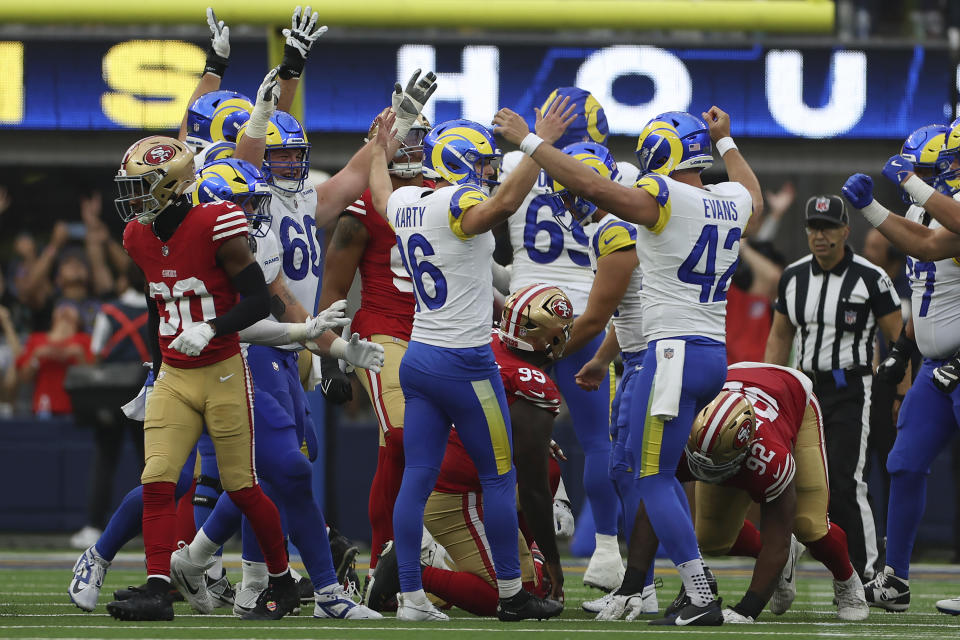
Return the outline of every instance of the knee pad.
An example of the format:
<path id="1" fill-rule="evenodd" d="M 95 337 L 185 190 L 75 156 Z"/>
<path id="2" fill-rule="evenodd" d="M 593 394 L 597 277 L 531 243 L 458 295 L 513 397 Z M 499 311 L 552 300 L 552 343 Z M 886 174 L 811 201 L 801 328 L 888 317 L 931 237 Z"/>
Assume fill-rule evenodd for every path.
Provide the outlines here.
<path id="1" fill-rule="evenodd" d="M 815 519 L 803 514 L 798 513 L 794 521 L 794 534 L 801 543 L 806 543 L 815 541 L 820 539 L 826 535 L 828 531 L 828 526 L 825 518 Z"/>
<path id="2" fill-rule="evenodd" d="M 193 505 L 213 509 L 219 496 L 223 492 L 219 479 L 207 475 L 201 474 L 197 479 L 197 484 L 192 503 Z"/>
<path id="3" fill-rule="evenodd" d="M 153 455 L 146 459 L 143 471 L 141 475 L 141 483 L 145 484 L 152 482 L 167 482 L 176 483 L 179 478 L 179 470 L 172 470 L 166 457 Z"/>

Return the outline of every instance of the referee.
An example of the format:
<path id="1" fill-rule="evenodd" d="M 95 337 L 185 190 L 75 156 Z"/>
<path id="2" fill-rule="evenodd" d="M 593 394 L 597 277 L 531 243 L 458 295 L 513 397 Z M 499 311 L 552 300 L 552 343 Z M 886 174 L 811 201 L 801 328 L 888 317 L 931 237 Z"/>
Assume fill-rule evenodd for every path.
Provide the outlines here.
<path id="1" fill-rule="evenodd" d="M 821 404 L 828 466 L 831 520 L 846 531 L 852 564 L 864 582 L 873 577 L 878 554 L 875 527 L 863 476 L 870 425 L 873 343 L 878 324 L 887 340 L 899 338 L 902 322 L 899 298 L 887 274 L 881 269 L 853 252 L 846 242 L 849 235 L 848 216 L 843 199 L 836 195 L 813 196 L 806 202 L 806 230 L 811 254 L 788 266 L 780 279 L 774 317 L 765 352 L 765 362 L 788 366 L 792 347 L 796 338 L 797 366 L 813 380 L 815 393 Z"/>

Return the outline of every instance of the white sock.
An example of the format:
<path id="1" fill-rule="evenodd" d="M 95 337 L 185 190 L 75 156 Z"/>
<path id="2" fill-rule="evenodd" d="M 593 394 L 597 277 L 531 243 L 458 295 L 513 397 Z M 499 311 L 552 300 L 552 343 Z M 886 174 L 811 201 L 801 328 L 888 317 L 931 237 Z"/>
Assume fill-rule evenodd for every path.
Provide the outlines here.
<path id="1" fill-rule="evenodd" d="M 202 527 L 196 534 L 193 541 L 189 544 L 189 553 L 193 559 L 203 561 L 207 560 L 214 555 L 221 545 L 218 544 L 209 539 Z"/>
<path id="2" fill-rule="evenodd" d="M 620 550 L 617 535 L 610 535 L 597 533 L 595 534 L 596 544 L 596 551 L 602 550 L 609 553 L 614 553 L 618 555 L 620 554 Z"/>
<path id="3" fill-rule="evenodd" d="M 403 592 L 401 593 L 404 603 L 411 606 L 425 606 L 430 604 L 423 589 L 422 588 L 413 592 Z"/>
<path id="4" fill-rule="evenodd" d="M 149 575 L 147 576 L 148 580 L 152 578 L 160 578 L 168 583 L 172 582 L 170 577 L 171 576 L 155 574 L 157 575 Z"/>
<path id="5" fill-rule="evenodd" d="M 681 576 L 687 594 L 690 598 L 693 605 L 700 607 L 708 605 L 714 598 L 704 573 L 702 559 L 698 557 L 676 566 Z"/>
<path id="6" fill-rule="evenodd" d="M 500 579 L 497 580 L 499 594 L 499 598 L 504 599 L 509 598 L 519 593 L 522 587 L 522 580 L 519 576 L 518 578 L 508 580 Z"/>
<path id="7" fill-rule="evenodd" d="M 222 555 L 214 555 L 214 563 L 206 572 L 209 577 L 214 580 L 219 580 L 223 575 L 223 564 Z"/>
<path id="8" fill-rule="evenodd" d="M 300 580 L 303 576 L 298 572 L 291 566 L 289 566 L 289 570 L 291 575 L 295 581 L 299 582 Z"/>
<path id="9" fill-rule="evenodd" d="M 243 587 L 265 586 L 268 581 L 268 574 L 265 562 L 255 562 L 242 560 L 242 583 Z"/>

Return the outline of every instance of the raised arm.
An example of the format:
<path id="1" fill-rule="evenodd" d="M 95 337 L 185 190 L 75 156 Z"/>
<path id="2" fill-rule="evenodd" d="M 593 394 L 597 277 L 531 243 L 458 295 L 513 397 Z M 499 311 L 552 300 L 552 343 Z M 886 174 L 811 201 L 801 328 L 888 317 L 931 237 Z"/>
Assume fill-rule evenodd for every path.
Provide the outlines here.
<path id="1" fill-rule="evenodd" d="M 753 201 L 752 208 L 753 215 L 761 216 L 763 212 L 763 194 L 759 181 L 749 165 L 733 142 L 730 132 L 730 119 L 728 114 L 716 106 L 712 106 L 709 111 L 702 114 L 709 127 L 711 138 L 726 166 L 727 172 L 730 180 L 742 184 L 749 192 Z"/>
<path id="2" fill-rule="evenodd" d="M 221 81 L 229 62 L 230 51 L 229 34 L 229 27 L 225 25 L 223 21 L 218 21 L 212 8 L 207 8 L 206 12 L 208 25 L 211 32 L 211 43 L 208 49 L 205 67 L 197 86 L 188 101 L 184 112 L 184 116 L 178 134 L 178 140 L 186 141 L 188 112 L 193 103 L 201 96 L 220 88 Z"/>
<path id="3" fill-rule="evenodd" d="M 249 162 L 258 168 L 262 166 L 266 145 L 266 137 L 269 121 L 276 109 L 280 95 L 280 89 L 278 79 L 279 68 L 274 68 L 267 73 L 257 92 L 255 105 L 248 121 L 243 129 L 243 134 L 238 140 L 233 157 Z"/>
<path id="4" fill-rule="evenodd" d="M 942 225 L 954 233 L 960 233 L 960 202 L 939 192 L 932 186 L 924 182 L 920 177 L 915 174 L 913 162 L 902 155 L 895 155 L 888 160 L 882 171 L 883 175 L 910 195 L 912 199 Z M 957 170 L 956 160 L 950 170 Z"/>
<path id="5" fill-rule="evenodd" d="M 291 27 L 282 31 L 286 39 L 284 49 L 283 59 L 279 67 L 278 74 L 280 89 L 280 96 L 277 106 L 278 110 L 290 112 L 298 85 L 311 49 L 317 39 L 328 30 L 327 26 L 317 24 L 319 16 L 317 12 L 302 11 L 301 6 L 297 6 L 292 14 Z"/>

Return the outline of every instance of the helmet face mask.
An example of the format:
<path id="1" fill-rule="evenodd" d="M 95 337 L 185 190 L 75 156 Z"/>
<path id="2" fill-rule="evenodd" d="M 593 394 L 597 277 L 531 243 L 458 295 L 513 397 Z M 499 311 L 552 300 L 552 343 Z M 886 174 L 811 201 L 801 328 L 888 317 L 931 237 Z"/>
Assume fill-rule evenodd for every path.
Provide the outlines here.
<path id="1" fill-rule="evenodd" d="M 580 142 L 565 146 L 562 151 L 589 167 L 600 175 L 615 181 L 619 178 L 619 171 L 615 160 L 607 148 L 600 144 L 585 142 Z M 572 194 L 564 187 L 557 182 L 553 181 L 554 193 L 561 199 L 563 210 L 554 209 L 553 214 L 557 222 L 568 231 L 572 231 L 573 227 L 582 225 L 599 209 L 594 203 L 582 197 Z"/>
<path id="2" fill-rule="evenodd" d="M 208 163 L 199 173 L 197 186 L 193 198 L 195 205 L 219 200 L 232 202 L 243 209 L 247 219 L 249 235 L 253 237 L 264 237 L 272 224 L 272 217 L 268 207 L 273 194 L 260 171 L 251 163 L 234 158 L 229 158 Z"/>
<path id="3" fill-rule="evenodd" d="M 280 192 L 292 194 L 302 191 L 309 175 L 311 145 L 302 126 L 296 118 L 287 112 L 276 111 L 269 120 L 265 142 L 266 146 L 262 168 L 263 176 L 267 183 Z M 244 130 L 238 135 L 243 136 Z"/>
<path id="4" fill-rule="evenodd" d="M 505 301 L 499 333 L 500 340 L 512 348 L 524 351 L 542 353 L 549 360 L 560 359 L 570 335 L 570 330 L 574 319 L 572 303 L 563 291 L 557 287 L 544 284 L 532 284 L 515 292 Z"/>
<path id="5" fill-rule="evenodd" d="M 696 479 L 710 483 L 719 483 L 737 474 L 748 454 L 750 445 L 756 430 L 756 418 L 753 406 L 744 395 L 724 390 L 699 413 L 694 422 L 685 450 L 688 467 Z"/>
<path id="6" fill-rule="evenodd" d="M 135 219 L 142 224 L 149 224 L 170 204 L 186 192 L 194 184 L 193 163 L 193 154 L 182 141 L 163 136 L 149 136 L 134 143 L 126 152 L 114 180 L 118 190 L 118 196 L 115 200 L 116 209 L 124 223 Z"/>
<path id="7" fill-rule="evenodd" d="M 388 173 L 400 179 L 413 179 L 422 173 L 424 155 L 423 150 L 424 140 L 431 128 L 428 120 L 421 114 L 414 123 L 388 167 Z"/>

